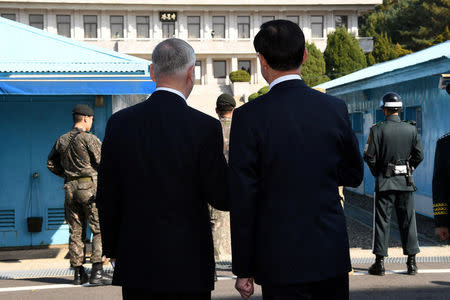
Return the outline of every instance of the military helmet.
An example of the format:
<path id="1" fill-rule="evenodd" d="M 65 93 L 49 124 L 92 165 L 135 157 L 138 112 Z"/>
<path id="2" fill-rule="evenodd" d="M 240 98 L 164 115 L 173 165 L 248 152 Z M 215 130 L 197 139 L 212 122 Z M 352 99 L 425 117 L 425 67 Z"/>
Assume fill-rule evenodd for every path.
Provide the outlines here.
<path id="1" fill-rule="evenodd" d="M 398 110 L 402 108 L 402 102 L 401 98 L 397 93 L 393 92 L 388 92 L 383 96 L 382 101 L 380 107 L 383 108 Z"/>

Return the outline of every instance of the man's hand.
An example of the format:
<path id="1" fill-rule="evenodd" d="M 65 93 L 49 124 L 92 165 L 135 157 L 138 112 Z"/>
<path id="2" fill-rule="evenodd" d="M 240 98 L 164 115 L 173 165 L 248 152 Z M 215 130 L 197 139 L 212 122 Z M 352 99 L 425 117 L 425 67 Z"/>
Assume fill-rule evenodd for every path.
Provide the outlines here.
<path id="1" fill-rule="evenodd" d="M 449 229 L 448 227 L 437 227 L 435 230 L 436 235 L 440 238 L 441 241 L 444 241 L 449 239 L 450 238 Z"/>
<path id="2" fill-rule="evenodd" d="M 242 298 L 247 299 L 254 293 L 254 289 L 253 278 L 237 278 L 236 282 L 235 287 L 239 292 L 242 297 Z"/>

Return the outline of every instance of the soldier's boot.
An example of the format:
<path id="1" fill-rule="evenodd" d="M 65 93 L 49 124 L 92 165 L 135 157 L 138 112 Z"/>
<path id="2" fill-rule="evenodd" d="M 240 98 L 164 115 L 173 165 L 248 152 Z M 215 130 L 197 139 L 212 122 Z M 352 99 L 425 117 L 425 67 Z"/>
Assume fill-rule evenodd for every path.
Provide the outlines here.
<path id="1" fill-rule="evenodd" d="M 94 263 L 92 266 L 91 275 L 89 280 L 90 284 L 98 284 L 111 285 L 112 283 L 112 277 L 104 273 L 103 267 L 101 262 L 99 263 Z"/>
<path id="2" fill-rule="evenodd" d="M 374 264 L 369 268 L 368 273 L 372 275 L 376 275 L 383 276 L 385 275 L 384 258 L 383 256 L 377 255 L 376 256 L 376 260 Z"/>
<path id="3" fill-rule="evenodd" d="M 74 275 L 74 279 L 73 284 L 76 285 L 80 285 L 88 282 L 88 276 L 83 266 L 78 266 L 80 267 L 74 267 L 75 272 Z"/>
<path id="4" fill-rule="evenodd" d="M 407 271 L 408 275 L 416 275 L 418 270 L 416 263 L 415 255 L 408 255 L 407 264 Z"/>

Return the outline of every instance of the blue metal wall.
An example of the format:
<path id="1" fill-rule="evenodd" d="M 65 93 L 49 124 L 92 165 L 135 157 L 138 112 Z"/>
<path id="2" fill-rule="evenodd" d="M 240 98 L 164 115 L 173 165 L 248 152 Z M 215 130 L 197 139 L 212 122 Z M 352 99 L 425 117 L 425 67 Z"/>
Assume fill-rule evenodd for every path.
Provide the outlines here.
<path id="1" fill-rule="evenodd" d="M 394 91 L 400 94 L 405 108 L 412 107 L 420 107 L 422 122 L 422 132 L 420 136 L 423 144 L 425 157 L 424 160 L 414 173 L 414 177 L 418 190 L 416 194 L 416 207 L 417 211 L 425 215 L 432 217 L 432 181 L 435 147 L 437 139 L 446 133 L 450 132 L 450 96 L 443 90 L 438 88 L 440 76 L 436 75 L 389 85 L 387 84 L 381 87 L 351 92 L 350 93 L 337 95 L 341 99 L 345 100 L 348 105 L 349 113 L 363 112 L 363 132 L 357 135 L 360 144 L 361 154 L 367 140 L 370 128 L 376 121 L 381 98 L 387 91 Z M 374 179 L 366 165 L 365 166 L 364 184 L 358 191 L 372 196 L 374 189 Z M 334 94 L 331 90 L 330 94 Z"/>
<path id="2" fill-rule="evenodd" d="M 64 221 L 64 203 L 63 180 L 47 170 L 46 163 L 49 152 L 58 137 L 71 129 L 73 123 L 71 114 L 73 106 L 79 103 L 88 104 L 94 107 L 94 96 L 0 96 L 0 139 L 1 143 L 0 158 L 0 230 L 0 247 L 45 245 L 50 244 L 64 244 L 68 242 L 68 228 Z M 106 120 L 111 114 L 111 97 L 106 97 L 104 107 L 95 107 L 95 118 L 93 130 L 102 140 L 104 134 Z M 27 229 L 27 218 L 32 216 L 43 217 L 42 231 L 38 233 L 29 233 Z M 37 178 L 32 177 L 34 173 L 39 174 Z"/>

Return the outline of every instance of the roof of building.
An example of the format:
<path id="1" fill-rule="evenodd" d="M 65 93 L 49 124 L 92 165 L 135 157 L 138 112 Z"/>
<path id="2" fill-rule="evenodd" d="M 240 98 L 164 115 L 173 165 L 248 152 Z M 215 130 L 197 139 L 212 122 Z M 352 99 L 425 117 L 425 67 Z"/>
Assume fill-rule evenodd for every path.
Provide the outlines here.
<path id="1" fill-rule="evenodd" d="M 373 78 L 410 67 L 435 60 L 440 59 L 450 59 L 450 41 L 445 42 L 417 52 L 392 60 L 374 65 L 341 77 L 316 86 L 316 88 L 319 88 L 327 90 L 347 85 L 371 78 Z M 440 72 L 436 69 L 436 73 Z M 447 66 L 450 70 L 450 65 Z"/>
<path id="2" fill-rule="evenodd" d="M 151 94 L 155 88 L 155 84 L 149 77 L 149 61 L 139 58 L 94 46 L 67 38 L 0 17 L 0 35 L 2 39 L 0 46 L 0 95 L 116 95 L 139 94 Z"/>
<path id="3" fill-rule="evenodd" d="M 104 72 L 147 74 L 150 62 L 146 60 L 121 53 L 100 48 L 100 47 L 77 41 L 0 17 L 0 35 L 2 38 L 2 43 L 0 43 L 0 72 L 7 73 L 19 73 L 77 72 Z"/>
<path id="4" fill-rule="evenodd" d="M 190 5 L 228 5 L 243 6 L 247 5 L 251 6 L 256 5 L 284 5 L 288 6 L 299 5 L 312 5 L 316 6 L 331 5 L 375 5 L 382 4 L 382 0 L 324 0 L 320 1 L 314 0 L 246 0 L 224 0 L 220 1 L 214 0 L 155 0 L 151 1 L 143 0 L 96 0 L 95 3 L 90 0 L 16 0 L 15 3 L 41 3 L 76 4 L 80 3 L 87 4 L 98 4 L 121 5 L 125 5 L 136 4 L 140 5 L 144 4 L 149 5 L 174 5 L 179 6 Z"/>

